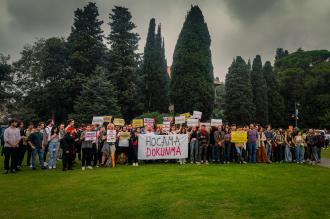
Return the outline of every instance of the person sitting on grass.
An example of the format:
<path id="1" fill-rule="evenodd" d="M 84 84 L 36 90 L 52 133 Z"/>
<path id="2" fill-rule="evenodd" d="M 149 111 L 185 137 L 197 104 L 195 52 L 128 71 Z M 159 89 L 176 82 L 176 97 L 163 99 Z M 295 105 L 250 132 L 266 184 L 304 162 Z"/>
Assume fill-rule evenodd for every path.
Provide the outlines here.
<path id="1" fill-rule="evenodd" d="M 43 129 L 44 123 L 39 123 L 36 129 L 33 133 L 31 133 L 28 139 L 28 144 L 31 146 L 32 150 L 32 170 L 36 170 L 36 154 L 38 154 L 39 160 L 40 165 L 41 169 L 46 169 L 44 162 L 44 157 L 43 159 L 44 154 L 44 150 L 43 139 L 44 139 L 43 134 Z"/>

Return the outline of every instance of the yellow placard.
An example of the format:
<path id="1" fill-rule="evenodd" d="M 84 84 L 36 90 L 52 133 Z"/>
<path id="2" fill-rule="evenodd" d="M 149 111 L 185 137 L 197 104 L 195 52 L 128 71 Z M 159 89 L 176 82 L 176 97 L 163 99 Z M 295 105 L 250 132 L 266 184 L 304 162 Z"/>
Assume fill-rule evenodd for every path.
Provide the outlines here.
<path id="1" fill-rule="evenodd" d="M 112 116 L 104 116 L 103 119 L 104 122 L 106 122 L 110 123 L 112 119 Z"/>
<path id="2" fill-rule="evenodd" d="M 123 132 L 123 131 L 119 133 L 120 137 L 120 140 L 127 139 L 127 140 L 130 139 L 130 132 L 126 131 L 128 132 Z"/>
<path id="3" fill-rule="evenodd" d="M 185 113 L 179 115 L 181 116 L 185 116 L 186 120 L 190 118 L 191 116 L 190 112 Z"/>
<path id="4" fill-rule="evenodd" d="M 113 124 L 116 126 L 124 126 L 125 124 L 125 120 L 120 118 L 114 118 Z"/>
<path id="5" fill-rule="evenodd" d="M 143 119 L 133 119 L 132 124 L 133 128 L 143 127 Z"/>
<path id="6" fill-rule="evenodd" d="M 232 131 L 231 134 L 231 141 L 234 143 L 246 143 L 247 141 L 247 132 L 245 131 Z"/>

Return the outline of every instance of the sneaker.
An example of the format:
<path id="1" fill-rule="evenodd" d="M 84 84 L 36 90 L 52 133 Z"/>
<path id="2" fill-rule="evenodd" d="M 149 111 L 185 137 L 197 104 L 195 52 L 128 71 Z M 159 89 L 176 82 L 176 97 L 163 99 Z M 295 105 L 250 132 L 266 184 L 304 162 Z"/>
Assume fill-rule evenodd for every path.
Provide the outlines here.
<path id="1" fill-rule="evenodd" d="M 206 161 L 205 164 L 208 165 L 209 163 L 210 162 Z"/>
<path id="2" fill-rule="evenodd" d="M 10 172 L 8 170 L 4 170 L 3 174 L 8 174 Z"/>
<path id="3" fill-rule="evenodd" d="M 56 169 L 56 166 L 53 166 L 53 169 Z"/>
<path id="4" fill-rule="evenodd" d="M 87 166 L 87 169 L 93 169 L 93 167 L 91 166 Z"/>
<path id="5" fill-rule="evenodd" d="M 203 161 L 200 161 L 201 164 L 203 164 Z"/>
<path id="6" fill-rule="evenodd" d="M 50 166 L 47 168 L 51 169 L 54 167 Z"/>
<path id="7" fill-rule="evenodd" d="M 192 164 L 193 164 L 193 161 L 189 162 Z"/>
<path id="8" fill-rule="evenodd" d="M 48 163 L 46 162 L 44 162 L 44 166 L 48 166 Z"/>
<path id="9" fill-rule="evenodd" d="M 14 173 L 16 173 L 16 171 L 17 170 L 13 169 L 9 172 Z"/>
<path id="10" fill-rule="evenodd" d="M 32 164 L 28 167 L 32 168 Z"/>
<path id="11" fill-rule="evenodd" d="M 84 167 L 82 167 L 83 172 L 86 168 Z"/>
<path id="12" fill-rule="evenodd" d="M 136 163 L 136 166 L 138 166 L 138 163 Z"/>
<path id="13" fill-rule="evenodd" d="M 245 161 L 243 161 L 243 164 L 247 164 L 247 162 Z"/>

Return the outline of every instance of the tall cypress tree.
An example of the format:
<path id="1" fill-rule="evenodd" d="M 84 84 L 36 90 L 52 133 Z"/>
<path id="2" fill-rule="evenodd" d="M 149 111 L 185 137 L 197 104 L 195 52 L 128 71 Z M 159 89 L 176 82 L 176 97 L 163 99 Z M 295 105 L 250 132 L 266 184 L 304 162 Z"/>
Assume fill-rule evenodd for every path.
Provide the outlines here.
<path id="1" fill-rule="evenodd" d="M 115 6 L 110 15 L 110 23 L 111 31 L 108 37 L 109 43 L 111 45 L 110 56 L 111 58 L 110 73 L 109 77 L 115 86 L 118 93 L 118 102 L 121 107 L 121 111 L 125 119 L 129 120 L 142 113 L 144 107 L 143 106 L 141 90 L 139 86 L 137 73 L 138 67 L 138 60 L 139 56 L 136 52 L 138 48 L 139 34 L 132 32 L 136 26 L 132 21 L 131 13 L 124 7 Z"/>
<path id="2" fill-rule="evenodd" d="M 213 69 L 210 46 L 211 41 L 207 25 L 204 20 L 202 12 L 198 6 L 192 6 L 187 15 L 178 39 L 176 45 L 173 56 L 172 73 L 171 77 L 170 92 L 171 101 L 175 106 L 175 110 L 179 112 L 188 112 L 194 110 L 198 110 L 203 112 L 203 117 L 208 119 L 211 115 L 214 107 L 214 80 Z"/>
<path id="3" fill-rule="evenodd" d="M 262 68 L 262 64 L 260 55 L 256 55 L 256 56 L 253 61 L 251 75 L 251 80 L 253 95 L 254 96 L 253 100 L 256 107 L 256 122 L 262 125 L 264 125 L 268 124 L 268 103 L 267 86 L 266 81 L 263 74 Z"/>
<path id="4" fill-rule="evenodd" d="M 269 122 L 275 127 L 280 127 L 283 123 L 284 106 L 284 102 L 283 98 L 280 94 L 279 91 L 279 87 L 274 74 L 272 66 L 270 62 L 271 61 L 266 61 L 263 68 L 263 74 L 267 84 L 268 107 Z"/>
<path id="5" fill-rule="evenodd" d="M 90 2 L 82 9 L 78 8 L 74 13 L 74 22 L 72 27 L 70 36 L 68 38 L 68 45 L 70 54 L 69 58 L 69 62 L 71 67 L 75 73 L 79 73 L 85 76 L 91 75 L 96 68 L 97 65 L 99 65 L 103 56 L 105 47 L 103 43 L 103 32 L 101 28 L 103 21 L 99 20 L 98 17 L 99 16 L 98 9 L 95 3 Z"/>
<path id="6" fill-rule="evenodd" d="M 251 83 L 249 79 L 249 67 L 241 57 L 237 56 L 233 61 L 230 67 L 226 76 L 225 85 L 225 115 L 226 119 L 231 123 L 236 123 L 241 125 L 245 125 L 255 121 L 255 106 L 253 103 L 253 95 L 252 90 Z"/>

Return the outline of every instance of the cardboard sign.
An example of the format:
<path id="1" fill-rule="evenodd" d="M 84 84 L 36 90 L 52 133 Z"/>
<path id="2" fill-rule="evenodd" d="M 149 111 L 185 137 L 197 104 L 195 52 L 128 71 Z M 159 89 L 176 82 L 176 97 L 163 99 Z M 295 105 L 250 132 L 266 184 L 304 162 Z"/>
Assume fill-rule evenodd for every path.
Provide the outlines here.
<path id="1" fill-rule="evenodd" d="M 133 128 L 143 127 L 143 119 L 133 119 L 132 124 Z"/>
<path id="2" fill-rule="evenodd" d="M 103 120 L 104 122 L 111 123 L 112 119 L 112 116 L 104 116 L 103 118 L 105 119 Z"/>
<path id="3" fill-rule="evenodd" d="M 247 141 L 247 132 L 245 131 L 232 131 L 231 134 L 231 141 L 234 143 L 246 143 Z"/>
<path id="4" fill-rule="evenodd" d="M 102 116 L 93 116 L 92 124 L 94 125 L 98 125 L 96 124 L 101 125 L 104 123 L 104 117 Z"/>
<path id="5" fill-rule="evenodd" d="M 188 112 L 186 113 L 180 114 L 180 116 L 184 116 L 186 119 L 186 120 L 190 118 L 191 116 L 190 112 Z"/>
<path id="6" fill-rule="evenodd" d="M 217 127 L 222 125 L 222 119 L 211 119 L 211 126 L 213 127 Z"/>
<path id="7" fill-rule="evenodd" d="M 115 118 L 113 122 L 114 125 L 117 126 L 124 126 L 125 124 L 125 120 L 120 118 Z"/>
<path id="8" fill-rule="evenodd" d="M 116 130 L 107 130 L 107 142 L 114 143 L 116 142 Z"/>
<path id="9" fill-rule="evenodd" d="M 162 126 L 163 131 L 168 132 L 170 132 L 170 122 L 163 122 L 163 128 Z"/>
<path id="10" fill-rule="evenodd" d="M 96 141 L 96 132 L 95 131 L 91 131 L 89 132 L 85 132 L 85 141 Z"/>
<path id="11" fill-rule="evenodd" d="M 179 117 L 175 117 L 175 124 L 182 124 L 186 122 L 186 117 L 184 116 L 177 116 Z"/>
<path id="12" fill-rule="evenodd" d="M 120 140 L 126 139 L 126 140 L 130 139 L 131 135 L 130 136 L 130 132 L 126 131 L 128 132 L 123 132 L 123 131 L 119 133 L 120 137 Z"/>
<path id="13" fill-rule="evenodd" d="M 187 126 L 190 127 L 195 127 L 199 126 L 199 120 L 197 119 L 191 118 L 187 120 Z"/>
<path id="14" fill-rule="evenodd" d="M 152 118 L 144 118 L 144 126 L 154 126 L 155 120 Z"/>
<path id="15" fill-rule="evenodd" d="M 138 159 L 141 160 L 167 159 L 179 159 L 188 157 L 188 134 L 168 135 L 154 135 L 140 134 L 138 138 Z"/>
<path id="16" fill-rule="evenodd" d="M 198 111 L 193 111 L 193 115 L 192 118 L 194 118 L 201 119 L 202 117 L 202 112 Z"/>

